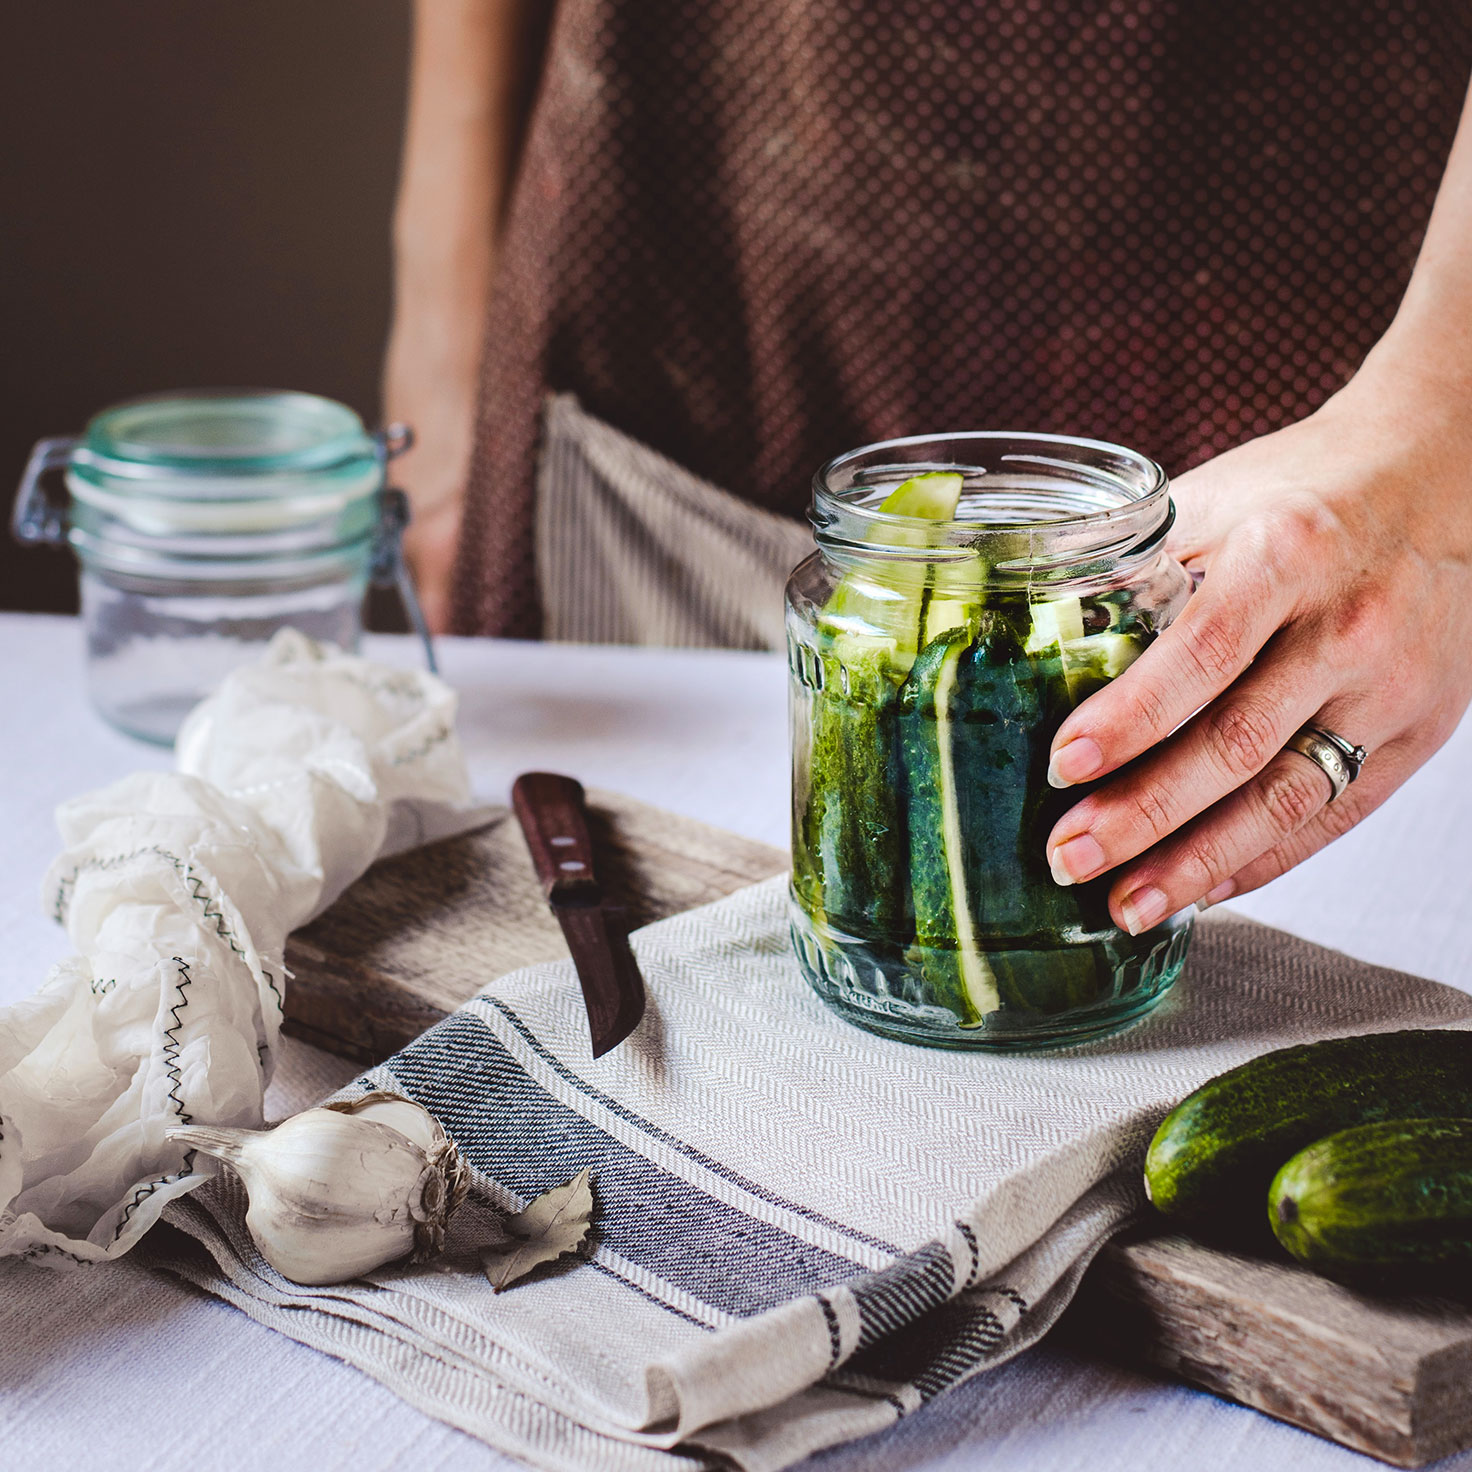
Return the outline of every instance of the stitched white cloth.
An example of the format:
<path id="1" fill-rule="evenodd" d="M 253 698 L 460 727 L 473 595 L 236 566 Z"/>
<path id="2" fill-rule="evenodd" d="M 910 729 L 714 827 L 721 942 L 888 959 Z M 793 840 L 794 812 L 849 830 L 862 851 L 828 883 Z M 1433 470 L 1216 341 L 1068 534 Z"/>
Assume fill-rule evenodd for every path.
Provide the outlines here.
<path id="1" fill-rule="evenodd" d="M 576 977 L 567 963 L 531 968 L 503 980 L 347 1091 L 389 1086 L 420 1100 L 443 1121 L 472 1164 L 487 1200 L 512 1207 L 590 1166 L 599 1210 L 593 1260 L 548 1270 L 496 1296 L 476 1268 L 486 1209 L 462 1208 L 442 1262 L 325 1288 L 301 1288 L 275 1275 L 248 1240 L 239 1185 L 221 1178 L 167 1214 L 205 1250 L 171 1233 L 149 1244 L 164 1265 L 276 1329 L 358 1365 L 416 1406 L 540 1467 L 656 1469 L 725 1457 L 754 1472 L 785 1467 L 816 1449 L 874 1432 L 1031 1343 L 1055 1322 L 1097 1246 L 1142 1208 L 1138 1169 L 1149 1133 L 1168 1106 L 1206 1078 L 1258 1053 L 1306 1039 L 1410 1026 L 1472 1026 L 1472 998 L 1446 987 L 1371 966 L 1230 916 L 1206 916 L 1182 982 L 1150 1019 L 1114 1039 L 1054 1054 L 998 1056 L 932 1051 L 866 1035 L 826 1011 L 800 980 L 789 948 L 784 885 L 776 880 L 640 931 L 634 942 L 651 998 L 647 1018 L 627 1043 L 592 1062 Z"/>
<path id="2" fill-rule="evenodd" d="M 191 714 L 177 739 L 175 773 L 140 773 L 62 805 L 57 816 L 65 848 L 45 879 L 45 900 L 78 952 L 55 968 L 35 997 L 0 1012 L 0 1256 L 21 1255 L 59 1264 L 114 1258 L 131 1247 L 171 1200 L 206 1180 L 210 1163 L 165 1141 L 164 1128 L 181 1120 L 257 1126 L 281 1021 L 285 935 L 324 908 L 379 855 L 447 834 L 467 824 L 468 781 L 454 728 L 455 695 L 440 679 L 351 657 L 287 629 Z"/>

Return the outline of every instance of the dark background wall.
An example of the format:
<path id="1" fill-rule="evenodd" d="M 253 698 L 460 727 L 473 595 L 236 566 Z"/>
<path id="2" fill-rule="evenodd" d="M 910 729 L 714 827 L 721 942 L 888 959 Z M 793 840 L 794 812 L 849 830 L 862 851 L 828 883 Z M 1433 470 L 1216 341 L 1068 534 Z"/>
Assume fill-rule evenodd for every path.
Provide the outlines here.
<path id="1" fill-rule="evenodd" d="M 409 44 L 408 0 L 46 0 L 6 8 L 6 82 L 0 90 L 0 500 L 6 508 L 32 442 L 43 435 L 76 432 L 96 409 L 140 392 L 213 385 L 303 388 L 341 399 L 372 421 L 378 416 L 379 373 L 390 308 L 389 228 L 398 161 Z M 68 556 L 19 547 L 0 534 L 0 608 L 74 609 L 75 583 Z"/>

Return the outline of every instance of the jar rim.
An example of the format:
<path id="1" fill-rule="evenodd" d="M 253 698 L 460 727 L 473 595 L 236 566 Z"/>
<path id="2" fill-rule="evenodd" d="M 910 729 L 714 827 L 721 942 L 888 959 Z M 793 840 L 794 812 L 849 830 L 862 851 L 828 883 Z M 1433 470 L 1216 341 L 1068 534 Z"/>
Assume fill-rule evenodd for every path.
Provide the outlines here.
<path id="1" fill-rule="evenodd" d="M 1157 461 L 1120 444 L 1083 437 L 1018 431 L 960 431 L 880 440 L 834 457 L 815 473 L 810 514 L 818 544 L 825 549 L 925 561 L 949 548 L 978 552 L 997 570 L 1050 568 L 1117 557 L 1157 545 L 1173 519 L 1168 477 Z M 903 481 L 925 472 L 959 470 L 965 477 L 957 517 L 941 522 L 881 511 L 880 504 Z"/>
<path id="2" fill-rule="evenodd" d="M 380 458 L 378 446 L 355 411 L 335 400 L 300 391 L 216 388 L 158 393 L 127 399 L 98 412 L 89 421 L 71 457 L 71 469 L 92 480 L 147 481 L 156 493 L 171 494 L 167 486 L 225 479 L 243 486 L 279 478 L 328 473 L 345 468 L 357 469 Z"/>

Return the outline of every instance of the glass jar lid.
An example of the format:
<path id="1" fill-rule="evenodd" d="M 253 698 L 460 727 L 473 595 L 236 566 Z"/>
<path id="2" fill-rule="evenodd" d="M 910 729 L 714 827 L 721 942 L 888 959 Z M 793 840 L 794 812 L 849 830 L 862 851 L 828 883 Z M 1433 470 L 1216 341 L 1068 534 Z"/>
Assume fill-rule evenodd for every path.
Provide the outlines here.
<path id="1" fill-rule="evenodd" d="M 102 517 L 113 528 L 152 537 L 194 533 L 226 536 L 267 532 L 336 519 L 375 496 L 383 482 L 384 440 L 369 433 L 356 413 L 336 401 L 306 393 L 258 390 L 208 390 L 155 395 L 122 402 L 95 415 L 70 453 L 65 476 L 73 502 L 73 525 Z"/>
<path id="2" fill-rule="evenodd" d="M 341 403 L 308 393 L 259 390 L 204 390 L 147 396 L 119 403 L 93 416 L 73 454 L 73 468 L 92 477 L 150 481 L 157 493 L 193 496 L 212 489 L 216 494 L 242 494 L 249 485 L 268 495 L 262 482 L 342 468 L 377 459 L 376 445 L 357 414 Z"/>

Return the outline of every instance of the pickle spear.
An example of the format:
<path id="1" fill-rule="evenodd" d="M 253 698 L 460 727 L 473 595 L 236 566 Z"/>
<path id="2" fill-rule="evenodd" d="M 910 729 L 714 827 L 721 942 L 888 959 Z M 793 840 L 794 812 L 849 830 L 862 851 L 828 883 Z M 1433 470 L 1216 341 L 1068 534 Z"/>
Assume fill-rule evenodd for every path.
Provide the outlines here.
<path id="1" fill-rule="evenodd" d="M 1039 803 L 1053 794 L 1045 778 L 1051 709 L 1062 681 L 1054 659 L 1028 657 L 1010 614 L 1025 621 L 1025 605 L 980 610 L 966 628 L 946 634 L 923 649 L 900 696 L 901 751 L 906 780 L 915 940 L 910 956 L 936 1000 L 954 1012 L 961 1027 L 976 1027 L 994 1010 L 1051 1013 L 1097 1000 L 1100 983 L 1099 959 L 1091 947 L 1077 945 L 1083 906 L 1102 909 L 1103 899 L 1055 885 L 1042 858 L 1044 838 Z"/>
<path id="2" fill-rule="evenodd" d="M 859 641 L 861 647 L 877 643 L 884 647 L 895 683 L 904 680 L 921 646 L 944 630 L 933 625 L 937 619 L 952 619 L 945 627 L 959 626 L 950 607 L 967 588 L 979 595 L 978 557 L 965 549 L 945 549 L 944 559 L 889 559 L 861 562 L 842 576 L 819 617 L 820 629 L 831 634 L 836 652 L 849 653 L 848 635 Z M 953 520 L 965 479 L 960 472 L 927 472 L 904 481 L 877 507 L 879 513 L 928 523 Z M 931 533 L 923 526 L 880 523 L 869 531 L 874 543 L 899 548 L 925 549 Z"/>
<path id="3" fill-rule="evenodd" d="M 808 794 L 800 825 L 795 884 L 812 917 L 856 936 L 903 945 L 909 930 L 909 862 L 895 724 L 899 688 L 914 661 L 925 626 L 933 568 L 924 560 L 861 564 L 844 575 L 819 616 L 818 667 L 821 687 L 813 699 Z M 964 481 L 958 472 L 929 472 L 904 481 L 878 508 L 887 515 L 942 522 L 953 518 Z M 922 526 L 878 526 L 873 538 L 891 546 L 923 548 L 928 534 Z"/>
<path id="4" fill-rule="evenodd" d="M 901 697 L 901 750 L 907 780 L 910 863 L 915 919 L 915 942 L 912 957 L 935 1000 L 949 1007 L 962 1027 L 976 1027 L 1001 1005 L 997 981 L 982 944 L 972 876 L 967 873 L 967 828 L 973 815 L 966 736 L 959 731 L 971 716 L 961 670 L 973 649 L 976 628 L 969 626 L 946 632 L 927 646 L 915 663 Z"/>

